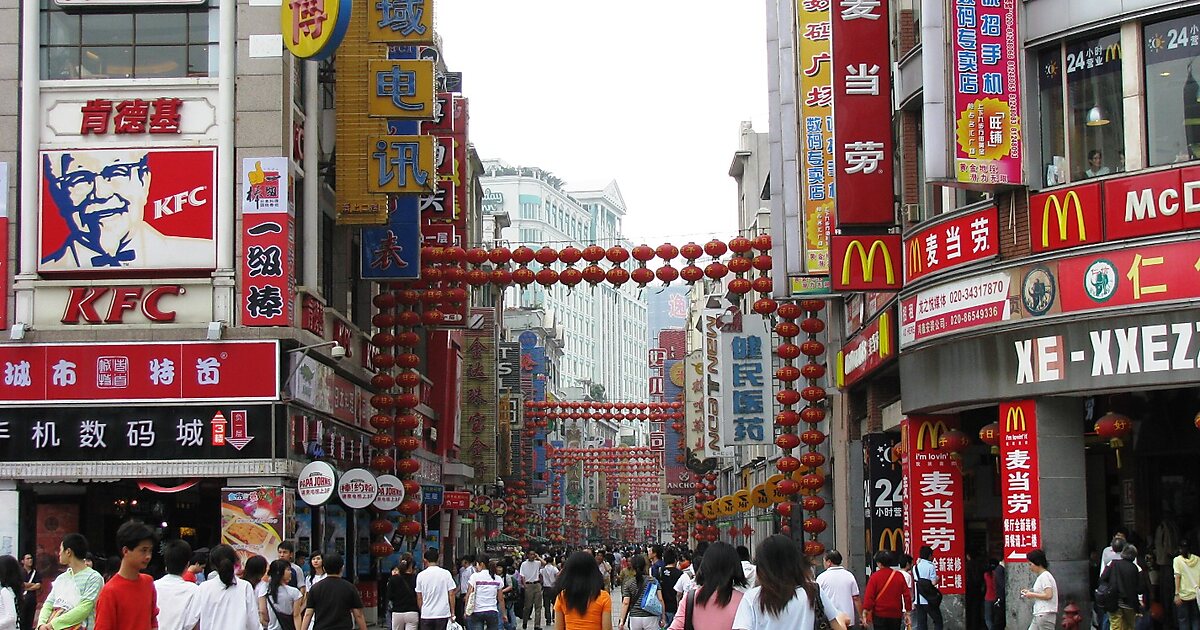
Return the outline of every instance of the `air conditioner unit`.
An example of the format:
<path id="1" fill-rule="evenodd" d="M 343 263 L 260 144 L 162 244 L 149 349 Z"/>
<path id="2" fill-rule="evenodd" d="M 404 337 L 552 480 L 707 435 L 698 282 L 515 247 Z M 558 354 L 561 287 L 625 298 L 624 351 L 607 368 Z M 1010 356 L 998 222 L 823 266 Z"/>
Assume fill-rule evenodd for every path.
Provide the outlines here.
<path id="1" fill-rule="evenodd" d="M 909 203 L 902 205 L 902 213 L 909 223 L 915 223 L 923 220 L 922 204 Z"/>

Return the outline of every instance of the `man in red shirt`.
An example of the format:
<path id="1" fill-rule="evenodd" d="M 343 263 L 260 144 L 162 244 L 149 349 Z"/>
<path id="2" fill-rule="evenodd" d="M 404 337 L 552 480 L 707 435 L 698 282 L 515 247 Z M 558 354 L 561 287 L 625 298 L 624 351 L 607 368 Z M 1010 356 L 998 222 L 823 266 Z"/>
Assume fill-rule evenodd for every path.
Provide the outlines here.
<path id="1" fill-rule="evenodd" d="M 912 606 L 912 599 L 907 582 L 902 573 L 891 568 L 894 558 L 891 552 L 882 551 L 875 553 L 874 560 L 877 568 L 868 581 L 862 606 L 863 614 L 862 624 L 873 625 L 876 630 L 899 630 L 904 626 L 903 619 Z"/>
<path id="2" fill-rule="evenodd" d="M 119 571 L 105 585 L 100 592 L 96 606 L 96 617 L 94 630 L 154 630 L 158 629 L 156 593 L 152 576 L 141 573 L 151 560 L 156 539 L 154 532 L 144 524 L 136 521 L 129 521 L 120 526 L 116 535 L 117 542 L 121 547 L 122 560 Z"/>

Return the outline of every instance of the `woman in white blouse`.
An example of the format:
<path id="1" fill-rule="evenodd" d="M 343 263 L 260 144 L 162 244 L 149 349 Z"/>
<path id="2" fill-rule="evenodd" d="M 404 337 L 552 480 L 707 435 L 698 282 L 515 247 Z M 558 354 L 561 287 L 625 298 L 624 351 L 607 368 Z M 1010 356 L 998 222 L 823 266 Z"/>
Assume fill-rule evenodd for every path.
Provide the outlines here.
<path id="1" fill-rule="evenodd" d="M 238 630 L 262 630 L 257 599 L 255 592 L 255 585 L 236 577 L 235 570 L 238 560 L 237 553 L 228 545 L 218 545 L 209 554 L 210 566 L 217 572 L 217 579 L 208 579 L 198 587 L 196 598 L 200 609 L 200 627 L 207 629 Z"/>
<path id="2" fill-rule="evenodd" d="M 19 593 L 24 593 L 24 579 L 18 562 L 15 557 L 8 555 L 0 556 L 0 630 L 18 630 L 18 611 Z"/>

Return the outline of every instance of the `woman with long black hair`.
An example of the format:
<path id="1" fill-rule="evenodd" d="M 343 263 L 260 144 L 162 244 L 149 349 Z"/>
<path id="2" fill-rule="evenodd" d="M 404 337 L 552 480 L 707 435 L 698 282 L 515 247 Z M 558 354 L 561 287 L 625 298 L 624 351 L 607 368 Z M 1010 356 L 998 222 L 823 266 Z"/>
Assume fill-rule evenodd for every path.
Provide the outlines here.
<path id="1" fill-rule="evenodd" d="M 415 590 L 416 576 L 414 569 L 414 559 L 411 553 L 404 552 L 401 557 L 394 572 L 389 578 L 387 585 L 387 593 L 391 608 L 391 630 L 417 630 L 419 619 L 419 609 Z"/>
<path id="2" fill-rule="evenodd" d="M 497 572 L 497 561 L 493 559 L 485 559 L 480 555 L 475 571 L 468 580 L 467 596 L 469 601 L 473 596 L 472 610 L 468 616 L 468 629 L 473 630 L 499 630 L 500 622 L 500 610 L 504 608 L 503 583 Z"/>
<path id="3" fill-rule="evenodd" d="M 21 596 L 24 592 L 25 581 L 20 565 L 15 557 L 8 555 L 0 556 L 0 630 L 18 630 L 19 610 L 19 604 Z"/>
<path id="4" fill-rule="evenodd" d="M 200 610 L 200 627 L 210 629 L 235 630 L 262 630 L 260 614 L 254 587 L 251 583 L 236 576 L 238 556 L 235 550 L 229 545 L 219 545 L 210 552 L 209 559 L 210 565 L 217 573 L 217 579 L 208 579 L 197 588 L 196 600 Z"/>
<path id="5" fill-rule="evenodd" d="M 738 552 L 733 546 L 721 541 L 711 545 L 704 555 L 702 565 L 697 573 L 700 587 L 688 592 L 680 602 L 670 630 L 683 630 L 689 616 L 695 630 L 730 630 L 743 595 L 739 588 L 747 584 Z"/>
<path id="6" fill-rule="evenodd" d="M 819 613 L 828 621 L 832 630 L 845 630 L 849 620 L 819 588 L 813 577 L 811 562 L 801 551 L 797 543 L 786 536 L 776 534 L 767 538 L 758 547 L 756 553 L 758 586 L 747 591 L 739 605 L 732 626 L 734 630 L 789 630 L 813 628 Z"/>
<path id="7" fill-rule="evenodd" d="M 568 556 L 556 583 L 558 594 L 555 604 L 555 630 L 612 630 L 612 599 L 605 587 L 605 579 L 597 569 L 595 557 L 587 552 L 577 551 Z"/>
<path id="8" fill-rule="evenodd" d="M 654 595 L 658 601 L 658 610 L 664 610 L 661 593 L 658 589 L 658 584 L 655 578 L 647 575 L 647 562 L 645 556 L 637 555 L 630 560 L 630 567 L 633 574 L 626 579 L 622 587 L 622 605 L 620 630 L 658 630 L 661 615 L 650 612 L 642 607 L 643 598 L 649 588 L 653 587 Z"/>
<path id="9" fill-rule="evenodd" d="M 259 597 L 260 611 L 266 615 L 268 630 L 296 630 L 304 612 L 300 606 L 302 597 L 300 590 L 289 584 L 291 577 L 291 563 L 285 560 L 276 560 L 270 564 L 267 574 L 268 581 L 259 583 L 255 590 Z"/>

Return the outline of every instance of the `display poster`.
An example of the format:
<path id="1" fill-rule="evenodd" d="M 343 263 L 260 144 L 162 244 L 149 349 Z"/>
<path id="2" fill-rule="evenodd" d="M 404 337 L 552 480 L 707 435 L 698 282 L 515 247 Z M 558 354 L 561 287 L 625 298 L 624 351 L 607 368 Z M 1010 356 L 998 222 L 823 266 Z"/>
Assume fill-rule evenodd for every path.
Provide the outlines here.
<path id="1" fill-rule="evenodd" d="M 277 549 L 280 542 L 286 539 L 284 504 L 285 490 L 281 487 L 260 487 L 256 488 L 224 488 L 221 492 L 221 542 L 230 545 L 237 551 L 242 563 L 254 555 L 264 556 L 269 562 L 278 558 Z"/>

